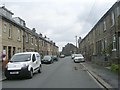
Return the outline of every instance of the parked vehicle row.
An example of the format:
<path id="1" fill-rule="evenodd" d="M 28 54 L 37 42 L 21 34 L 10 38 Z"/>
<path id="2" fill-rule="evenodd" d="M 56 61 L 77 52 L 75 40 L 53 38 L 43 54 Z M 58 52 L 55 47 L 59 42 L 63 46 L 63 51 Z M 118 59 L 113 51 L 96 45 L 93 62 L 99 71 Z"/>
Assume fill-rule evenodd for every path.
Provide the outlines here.
<path id="1" fill-rule="evenodd" d="M 55 54 L 54 56 L 50 55 L 45 55 L 42 60 L 42 63 L 45 64 L 51 64 L 55 61 L 58 61 L 58 58 Z"/>
<path id="2" fill-rule="evenodd" d="M 58 57 L 54 55 L 55 56 L 49 55 L 45 55 L 43 59 L 41 59 L 41 57 L 39 53 L 35 52 L 24 52 L 22 53 L 18 53 L 12 56 L 12 57 L 8 63 L 5 68 L 5 75 L 7 79 L 11 79 L 13 77 L 21 77 L 32 78 L 34 73 L 39 72 L 37 73 L 41 73 L 42 71 L 42 63 L 50 63 L 50 64 L 54 62 L 54 61 L 58 61 Z"/>
<path id="3" fill-rule="evenodd" d="M 71 57 L 74 61 L 76 63 L 85 62 L 85 60 L 82 54 L 72 54 Z"/>

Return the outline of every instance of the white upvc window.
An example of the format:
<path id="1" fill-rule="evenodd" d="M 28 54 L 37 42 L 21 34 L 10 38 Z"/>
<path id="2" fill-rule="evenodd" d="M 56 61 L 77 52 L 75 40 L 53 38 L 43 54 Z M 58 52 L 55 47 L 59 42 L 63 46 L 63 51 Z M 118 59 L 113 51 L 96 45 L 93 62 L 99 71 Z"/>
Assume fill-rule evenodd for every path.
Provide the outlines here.
<path id="1" fill-rule="evenodd" d="M 112 27 L 115 23 L 115 19 L 114 12 L 112 12 L 111 15 L 112 24 L 111 25 Z"/>
<path id="2" fill-rule="evenodd" d="M 111 51 L 116 51 L 116 38 L 114 33 L 113 38 L 113 50 Z"/>
<path id="3" fill-rule="evenodd" d="M 26 42 L 28 42 L 29 38 L 28 37 L 28 33 L 26 33 Z"/>
<path id="4" fill-rule="evenodd" d="M 20 38 L 21 34 L 19 28 L 18 30 L 18 41 L 20 41 Z"/>
<path id="5" fill-rule="evenodd" d="M 37 38 L 35 38 L 35 44 L 37 47 Z"/>
<path id="6" fill-rule="evenodd" d="M 31 43 L 33 46 L 33 37 L 31 37 Z"/>
<path id="7" fill-rule="evenodd" d="M 3 31 L 6 32 L 7 30 L 7 24 L 8 23 L 4 22 L 4 26 Z"/>
<path id="8" fill-rule="evenodd" d="M 117 7 L 117 18 L 120 14 L 120 7 Z"/>
<path id="9" fill-rule="evenodd" d="M 105 45 L 104 47 L 106 50 L 107 46 L 107 39 L 105 38 L 104 43 Z"/>
<path id="10" fill-rule="evenodd" d="M 106 31 L 106 23 L 105 19 L 103 23 L 104 31 Z"/>
<path id="11" fill-rule="evenodd" d="M 102 50 L 106 49 L 105 48 L 105 42 L 106 41 L 102 40 Z"/>
<path id="12" fill-rule="evenodd" d="M 12 34 L 12 26 L 13 25 L 9 24 L 9 36 L 7 37 L 11 38 Z"/>

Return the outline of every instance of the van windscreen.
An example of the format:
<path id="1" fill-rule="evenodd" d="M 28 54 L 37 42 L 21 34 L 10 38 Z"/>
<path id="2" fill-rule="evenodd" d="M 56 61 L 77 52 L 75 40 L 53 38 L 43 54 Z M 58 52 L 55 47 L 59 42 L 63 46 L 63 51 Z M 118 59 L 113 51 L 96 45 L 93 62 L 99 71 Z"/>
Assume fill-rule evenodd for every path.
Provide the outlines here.
<path id="1" fill-rule="evenodd" d="M 11 59 L 10 61 L 15 62 L 21 62 L 26 61 L 30 61 L 31 58 L 31 54 L 20 54 L 18 55 L 14 55 Z"/>

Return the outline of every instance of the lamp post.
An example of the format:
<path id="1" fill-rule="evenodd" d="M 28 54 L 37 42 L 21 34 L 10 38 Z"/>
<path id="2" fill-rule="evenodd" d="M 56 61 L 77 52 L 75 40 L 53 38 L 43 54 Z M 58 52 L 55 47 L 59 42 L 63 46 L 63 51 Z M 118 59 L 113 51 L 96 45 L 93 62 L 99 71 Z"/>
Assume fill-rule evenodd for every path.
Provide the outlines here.
<path id="1" fill-rule="evenodd" d="M 75 36 L 76 40 L 76 54 L 77 52 L 77 36 Z"/>

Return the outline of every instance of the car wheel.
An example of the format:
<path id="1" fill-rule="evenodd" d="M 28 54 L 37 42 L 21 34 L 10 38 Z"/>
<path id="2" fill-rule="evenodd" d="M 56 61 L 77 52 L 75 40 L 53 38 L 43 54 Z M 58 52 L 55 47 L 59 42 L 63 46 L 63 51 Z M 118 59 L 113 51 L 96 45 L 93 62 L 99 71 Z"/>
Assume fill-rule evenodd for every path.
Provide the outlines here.
<path id="1" fill-rule="evenodd" d="M 6 77 L 7 80 L 11 80 L 13 78 L 11 77 Z"/>
<path id="2" fill-rule="evenodd" d="M 52 61 L 50 61 L 50 64 L 52 64 Z"/>
<path id="3" fill-rule="evenodd" d="M 39 68 L 38 73 L 42 73 L 41 72 L 42 67 L 40 65 Z"/>
<path id="4" fill-rule="evenodd" d="M 33 72 L 34 71 L 30 70 L 28 78 L 31 79 L 33 76 Z"/>
<path id="5" fill-rule="evenodd" d="M 75 59 L 74 62 L 75 63 L 76 63 Z"/>

